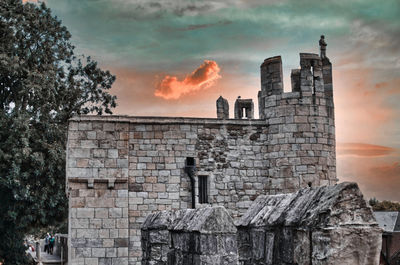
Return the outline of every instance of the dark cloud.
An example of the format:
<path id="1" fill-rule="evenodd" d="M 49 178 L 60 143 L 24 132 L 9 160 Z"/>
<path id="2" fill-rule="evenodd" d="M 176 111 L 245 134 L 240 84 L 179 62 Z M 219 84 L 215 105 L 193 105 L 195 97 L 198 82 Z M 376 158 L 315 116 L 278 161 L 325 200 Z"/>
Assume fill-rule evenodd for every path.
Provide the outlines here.
<path id="1" fill-rule="evenodd" d="M 194 16 L 207 13 L 212 11 L 217 10 L 223 6 L 216 3 L 212 1 L 177 1 L 173 0 L 159 1 L 155 1 L 139 0 L 135 1 L 117 0 L 113 0 L 114 6 L 110 14 L 119 18 L 130 18 L 138 20 L 143 19 L 156 19 L 163 18 L 170 14 L 180 17 L 185 16 Z"/>
<path id="2" fill-rule="evenodd" d="M 351 46 L 354 53 L 363 55 L 363 64 L 370 67 L 387 69 L 388 68 L 396 68 L 400 69 L 400 27 L 395 26 L 387 21 L 379 20 L 370 21 L 357 19 L 352 22 L 351 29 Z"/>
<path id="3" fill-rule="evenodd" d="M 215 23 L 202 24 L 198 24 L 188 25 L 187 27 L 175 29 L 177 30 L 184 31 L 195 30 L 207 28 L 217 26 L 223 25 L 227 25 L 232 23 L 232 21 L 226 20 L 222 21 L 219 21 Z"/>

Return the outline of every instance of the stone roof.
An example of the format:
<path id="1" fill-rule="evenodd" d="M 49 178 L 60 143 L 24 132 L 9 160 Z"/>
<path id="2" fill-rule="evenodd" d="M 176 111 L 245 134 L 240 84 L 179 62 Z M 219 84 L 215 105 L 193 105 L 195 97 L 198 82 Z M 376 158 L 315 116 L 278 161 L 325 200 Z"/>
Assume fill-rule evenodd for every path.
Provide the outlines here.
<path id="1" fill-rule="evenodd" d="M 169 230 L 189 232 L 198 232 L 206 234 L 211 232 L 214 233 L 236 233 L 236 227 L 235 227 L 232 219 L 224 207 L 220 206 L 210 207 L 195 209 L 188 209 L 176 211 L 163 211 L 151 214 L 147 217 L 142 227 L 143 230 L 164 229 Z"/>
<path id="2" fill-rule="evenodd" d="M 400 232 L 400 216 L 399 212 L 395 211 L 377 211 L 373 213 L 380 227 L 386 232 Z"/>
<path id="3" fill-rule="evenodd" d="M 239 226 L 293 226 L 307 228 L 316 226 L 321 227 L 342 226 L 349 225 L 353 226 L 358 225 L 377 225 L 371 209 L 365 201 L 356 183 L 345 182 L 334 186 L 327 186 L 302 189 L 295 193 L 278 195 L 259 196 L 246 213 L 237 224 Z"/>

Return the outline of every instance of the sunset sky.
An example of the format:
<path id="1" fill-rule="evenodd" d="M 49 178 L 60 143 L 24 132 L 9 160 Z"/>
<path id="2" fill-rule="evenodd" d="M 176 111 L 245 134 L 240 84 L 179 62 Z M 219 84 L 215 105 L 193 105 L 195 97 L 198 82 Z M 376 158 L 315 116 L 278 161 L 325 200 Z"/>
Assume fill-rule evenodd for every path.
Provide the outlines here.
<path id="1" fill-rule="evenodd" d="M 290 69 L 299 68 L 299 52 L 318 52 L 318 41 L 321 34 L 326 34 L 327 54 L 333 65 L 333 77 L 336 123 L 338 176 L 340 181 L 357 181 L 366 197 L 400 201 L 400 0 L 340 0 L 334 1 L 300 0 L 205 0 L 201 1 L 179 0 L 152 1 L 148 0 L 46 0 L 47 4 L 70 31 L 78 53 L 89 55 L 100 63 L 100 67 L 110 70 L 117 78 L 112 91 L 119 98 L 115 114 L 150 116 L 179 116 L 216 117 L 215 100 L 221 95 L 229 100 L 232 117 L 234 101 L 239 94 L 242 98 L 252 98 L 257 103 L 256 96 L 260 87 L 259 66 L 265 58 L 282 54 L 285 79 L 285 91 L 290 91 Z"/>

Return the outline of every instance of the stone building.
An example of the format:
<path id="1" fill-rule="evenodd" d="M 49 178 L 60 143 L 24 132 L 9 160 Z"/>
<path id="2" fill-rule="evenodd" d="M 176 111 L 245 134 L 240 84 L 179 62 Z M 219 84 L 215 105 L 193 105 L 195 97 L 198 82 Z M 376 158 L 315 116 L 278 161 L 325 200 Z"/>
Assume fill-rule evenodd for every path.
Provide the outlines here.
<path id="1" fill-rule="evenodd" d="M 394 211 L 377 211 L 373 213 L 379 225 L 383 230 L 382 239 L 382 246 L 380 264 L 385 265 L 400 265 L 400 212 Z"/>
<path id="2" fill-rule="evenodd" d="M 224 206 L 235 220 L 240 218 L 258 196 L 293 192 L 303 187 L 336 184 L 335 132 L 332 85 L 332 67 L 327 57 L 321 58 L 318 54 L 300 53 L 300 68 L 292 71 L 292 92 L 283 93 L 282 61 L 280 56 L 266 59 L 261 66 L 261 90 L 258 94 L 259 119 L 253 119 L 254 106 L 251 100 L 239 99 L 235 105 L 235 119 L 229 119 L 229 104 L 221 97 L 217 102 L 218 118 L 146 117 L 106 116 L 81 116 L 71 119 L 69 123 L 67 150 L 67 189 L 69 200 L 69 261 L 73 264 L 97 265 L 112 264 L 140 264 L 141 255 L 140 228 L 148 214 L 161 210 L 196 208 L 207 205 Z"/>

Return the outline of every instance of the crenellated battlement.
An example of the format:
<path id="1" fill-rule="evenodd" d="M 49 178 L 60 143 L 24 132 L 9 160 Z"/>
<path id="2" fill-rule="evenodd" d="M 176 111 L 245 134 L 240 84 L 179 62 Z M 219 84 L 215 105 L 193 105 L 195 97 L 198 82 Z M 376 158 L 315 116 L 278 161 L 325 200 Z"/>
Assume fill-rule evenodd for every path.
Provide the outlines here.
<path id="1" fill-rule="evenodd" d="M 271 102 L 284 98 L 292 97 L 297 97 L 304 106 L 308 101 L 312 105 L 318 106 L 321 101 L 325 106 L 328 101 L 329 112 L 327 111 L 332 119 L 333 117 L 332 69 L 330 61 L 326 56 L 323 60 L 318 54 L 310 53 L 300 53 L 300 69 L 292 69 L 291 74 L 291 80 L 292 92 L 283 92 L 282 60 L 280 56 L 276 56 L 265 59 L 260 67 L 261 77 L 261 89 L 258 94 L 259 110 L 259 115 L 260 119 L 268 119 L 271 115 L 271 107 L 275 107 L 281 105 L 279 100 L 274 104 Z M 279 96 L 277 97 L 270 97 L 272 96 Z M 319 100 L 323 98 L 326 100 Z M 292 94 L 296 92 L 300 93 Z"/>
<path id="2" fill-rule="evenodd" d="M 281 94 L 283 93 L 283 84 L 282 65 L 282 61 L 281 56 L 274 56 L 276 57 L 266 58 L 260 67 L 261 71 L 261 96 L 267 96 Z"/>

